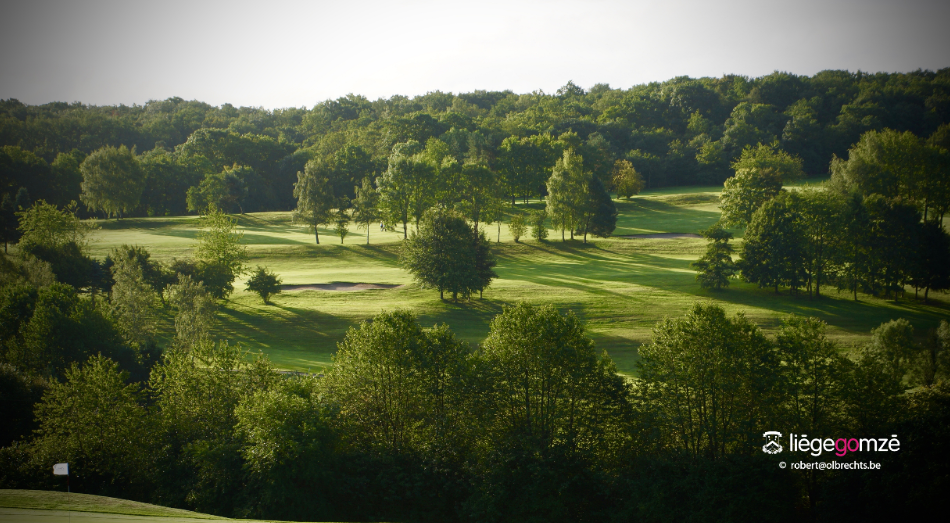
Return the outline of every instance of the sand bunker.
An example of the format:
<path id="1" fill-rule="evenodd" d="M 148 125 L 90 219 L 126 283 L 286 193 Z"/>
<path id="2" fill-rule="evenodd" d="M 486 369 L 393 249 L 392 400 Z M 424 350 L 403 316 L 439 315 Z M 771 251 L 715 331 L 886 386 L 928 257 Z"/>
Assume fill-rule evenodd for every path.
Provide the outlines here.
<path id="1" fill-rule="evenodd" d="M 694 233 L 657 233 L 653 234 L 640 234 L 616 236 L 616 237 L 628 239 L 665 239 L 688 238 L 701 238 L 701 235 Z"/>
<path id="2" fill-rule="evenodd" d="M 282 285 L 282 291 L 312 290 L 331 291 L 354 291 L 378 289 L 390 289 L 400 287 L 403 285 L 393 284 L 369 283 L 331 282 L 333 283 L 321 284 Z"/>

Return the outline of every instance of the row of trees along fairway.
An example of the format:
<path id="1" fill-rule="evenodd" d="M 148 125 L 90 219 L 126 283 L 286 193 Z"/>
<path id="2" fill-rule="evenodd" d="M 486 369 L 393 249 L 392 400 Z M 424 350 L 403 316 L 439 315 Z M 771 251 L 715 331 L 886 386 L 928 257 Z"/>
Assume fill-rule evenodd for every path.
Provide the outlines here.
<path id="1" fill-rule="evenodd" d="M 94 352 L 77 361 L 55 361 L 43 352 L 36 356 L 57 368 L 56 379 L 42 380 L 44 365 L 29 368 L 9 359 L 15 342 L 5 333 L 0 383 L 35 408 L 35 432 L 10 432 L 23 418 L 5 417 L 0 488 L 59 488 L 48 464 L 70 462 L 72 489 L 234 517 L 283 520 L 514 521 L 604 521 L 709 519 L 726 513 L 768 521 L 894 517 L 917 513 L 919 496 L 939 496 L 950 462 L 940 449 L 950 428 L 950 326 L 944 321 L 919 342 L 906 320 L 890 321 L 873 330 L 869 343 L 849 354 L 825 336 L 826 325 L 814 318 L 788 317 L 771 337 L 742 314 L 731 316 L 714 304 L 694 304 L 686 314 L 657 323 L 651 340 L 639 348 L 638 380 L 618 376 L 609 356 L 598 350 L 575 314 L 524 304 L 504 308 L 491 322 L 488 336 L 477 348 L 460 341 L 445 324 L 424 329 L 412 312 L 388 311 L 349 329 L 324 377 L 278 373 L 262 355 L 249 355 L 237 345 L 213 340 L 201 326 L 199 306 L 186 306 L 187 299 L 209 295 L 182 275 L 165 298 L 178 306 L 175 341 L 143 375 L 129 376 L 128 364 Z M 900 452 L 848 454 L 797 452 L 772 456 L 762 452 L 762 431 L 775 429 L 804 436 L 899 437 Z M 866 459 L 881 463 L 882 470 L 826 470 L 822 475 L 778 466 L 778 462 L 854 461 Z M 31 326 L 52 310 L 46 295 L 69 287 L 58 283 L 39 289 Z M 18 286 L 4 288 L 1 312 L 7 317 L 15 308 Z M 0 405 L 10 415 L 25 403 L 4 401 Z M 79 326 L 103 321 L 76 317 Z M 33 339 L 28 325 L 23 340 Z"/>
<path id="2" fill-rule="evenodd" d="M 402 226 L 404 238 L 408 238 L 410 222 L 414 222 L 418 233 L 424 215 L 432 209 L 452 210 L 471 222 L 474 231 L 483 223 L 501 222 L 506 213 L 505 195 L 495 173 L 483 162 L 476 160 L 461 164 L 452 156 L 446 144 L 436 139 L 429 139 L 424 148 L 416 141 L 395 145 L 386 171 L 376 181 L 378 192 L 369 178 L 363 178 L 361 185 L 353 188 L 355 196 L 352 200 L 335 185 L 329 168 L 321 161 L 311 160 L 297 176 L 294 193 L 298 203 L 294 214 L 295 220 L 314 230 L 315 240 L 319 245 L 319 226 L 332 223 L 343 241 L 351 220 L 366 231 L 368 244 L 370 227 L 379 219 L 390 228 Z M 561 229 L 563 240 L 565 231 L 569 231 L 572 240 L 575 233 L 583 234 L 586 243 L 588 233 L 603 237 L 609 236 L 616 226 L 617 210 L 603 182 L 585 167 L 583 158 L 568 147 L 556 162 L 545 184 L 547 195 L 547 211 L 535 228 L 546 236 L 544 217 L 550 216 L 554 227 Z M 639 176 L 628 162 L 618 161 L 613 171 L 614 178 L 621 181 L 628 196 L 640 190 Z"/>
<path id="3" fill-rule="evenodd" d="M 509 202 L 542 196 L 552 168 L 568 148 L 585 159 L 586 168 L 609 189 L 625 192 L 621 185 L 612 185 L 611 168 L 618 161 L 625 161 L 640 174 L 646 187 L 719 184 L 735 173 L 730 167 L 746 147 L 776 142 L 781 150 L 802 159 L 802 170 L 811 175 L 825 174 L 834 155 L 843 157 L 865 132 L 889 129 L 928 137 L 950 123 L 950 105 L 945 101 L 950 69 L 904 73 L 824 71 L 808 77 L 779 72 L 757 78 L 732 75 L 715 78 L 680 78 L 618 90 L 602 83 L 585 90 L 570 81 L 554 93 L 538 92 L 519 94 L 508 91 L 457 93 L 432 92 L 411 98 L 398 96 L 373 101 L 356 94 L 322 102 L 310 108 L 267 109 L 209 104 L 177 98 L 150 101 L 142 106 L 97 106 L 56 102 L 33 107 L 12 99 L 0 101 L 0 193 L 14 198 L 22 188 L 33 198 L 62 207 L 74 200 L 88 204 L 88 210 L 110 216 L 178 215 L 200 211 L 212 203 L 229 213 L 293 209 L 298 202 L 293 187 L 311 160 L 330 181 L 336 197 L 353 198 L 364 177 L 375 180 L 388 171 L 395 146 L 413 142 L 420 146 L 402 151 L 404 160 L 391 171 L 394 176 L 427 177 L 434 171 L 462 169 L 465 164 L 478 164 L 492 172 L 496 187 Z M 405 194 L 414 209 L 406 216 L 414 221 L 428 208 L 416 195 Z M 429 149 L 429 167 L 412 160 L 422 148 Z M 428 148 L 429 139 L 438 140 L 438 147 Z M 453 158 L 457 165 L 442 165 Z"/>
<path id="4" fill-rule="evenodd" d="M 777 290 L 784 285 L 795 291 L 802 288 L 818 297 L 824 284 L 851 292 L 856 300 L 859 291 L 877 295 L 902 294 L 907 285 L 923 292 L 926 301 L 930 290 L 950 289 L 950 236 L 942 223 L 950 205 L 950 135 L 945 130 L 924 141 L 908 132 L 868 131 L 849 152 L 847 160 L 834 159 L 831 179 L 821 186 L 787 190 L 782 185 L 801 175 L 801 161 L 777 149 L 775 144 L 746 149 L 735 164 L 736 176 L 726 181 L 721 197 L 722 224 L 745 228 L 739 263 L 731 262 L 730 233 L 717 226 L 703 234 L 712 241 L 706 255 L 695 264 L 704 287 L 721 288 L 738 267 L 744 280 Z"/>

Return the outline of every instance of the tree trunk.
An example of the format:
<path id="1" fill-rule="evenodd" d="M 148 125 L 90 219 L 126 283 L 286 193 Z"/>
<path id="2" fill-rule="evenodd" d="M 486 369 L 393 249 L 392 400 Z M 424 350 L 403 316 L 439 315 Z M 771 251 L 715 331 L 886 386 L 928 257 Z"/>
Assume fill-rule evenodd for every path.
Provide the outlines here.
<path id="1" fill-rule="evenodd" d="M 404 239 L 407 239 L 407 234 L 408 228 L 407 224 L 408 222 L 404 220 L 403 222 L 404 230 Z"/>
<path id="2" fill-rule="evenodd" d="M 366 246 L 370 244 L 369 240 L 370 234 L 369 228 L 370 230 L 370 225 L 371 224 L 367 223 Z"/>
<path id="3" fill-rule="evenodd" d="M 497 242 L 495 243 L 500 243 L 500 218 L 497 224 Z"/>
<path id="4" fill-rule="evenodd" d="M 457 292 L 453 292 L 453 302 L 458 303 L 458 294 Z"/>
<path id="5" fill-rule="evenodd" d="M 440 300 L 443 300 L 444 302 L 444 293 L 443 289 L 440 288 L 439 290 L 440 292 Z"/>
<path id="6" fill-rule="evenodd" d="M 316 244 L 319 245 L 319 240 L 318 229 L 316 225 L 315 224 L 314 229 Z"/>

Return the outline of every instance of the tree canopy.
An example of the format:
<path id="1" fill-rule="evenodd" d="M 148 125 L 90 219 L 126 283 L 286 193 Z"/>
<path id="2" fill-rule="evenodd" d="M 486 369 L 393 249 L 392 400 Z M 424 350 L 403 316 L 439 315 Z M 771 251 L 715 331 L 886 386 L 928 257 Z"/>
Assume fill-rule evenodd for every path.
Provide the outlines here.
<path id="1" fill-rule="evenodd" d="M 85 158 L 80 167 L 83 176 L 81 200 L 93 211 L 104 211 L 107 215 L 120 217 L 122 213 L 127 213 L 133 210 L 139 203 L 143 188 L 144 177 L 141 168 L 133 150 L 122 145 L 117 148 L 109 146 L 98 149 Z"/>
<path id="2" fill-rule="evenodd" d="M 431 211 L 421 220 L 418 232 L 414 232 L 404 244 L 400 257 L 401 264 L 424 286 L 436 288 L 444 300 L 444 292 L 451 292 L 456 302 L 459 294 L 467 296 L 474 292 L 480 292 L 489 286 L 491 281 L 497 276 L 491 268 L 495 265 L 488 241 L 484 234 L 474 232 L 463 218 L 441 211 Z"/>

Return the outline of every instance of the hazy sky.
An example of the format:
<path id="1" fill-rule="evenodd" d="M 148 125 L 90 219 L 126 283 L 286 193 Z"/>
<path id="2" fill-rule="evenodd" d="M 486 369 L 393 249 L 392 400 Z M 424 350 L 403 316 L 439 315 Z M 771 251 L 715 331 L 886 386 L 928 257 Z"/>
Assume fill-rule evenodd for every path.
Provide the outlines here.
<path id="1" fill-rule="evenodd" d="M 950 1 L 912 0 L 889 2 L 872 0 L 704 1 L 393 1 L 160 1 L 142 2 L 82 1 L 49 2 L 35 1 L 3 3 L 0 31 L 0 96 L 32 104 L 61 101 L 102 105 L 143 103 L 175 96 L 207 102 L 269 107 L 307 106 L 352 92 L 374 99 L 399 94 L 414 96 L 429 91 L 466 92 L 478 89 L 552 92 L 570 80 L 586 89 L 599 82 L 622 88 L 677 76 L 766 75 L 777 69 L 807 76 L 825 69 L 901 72 L 950 67 Z"/>

